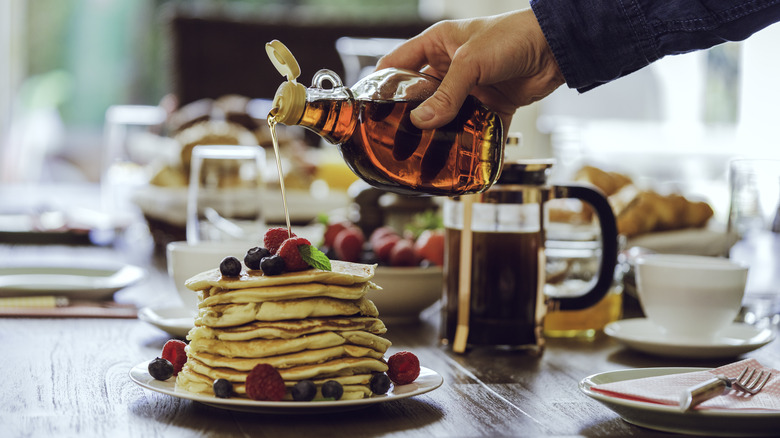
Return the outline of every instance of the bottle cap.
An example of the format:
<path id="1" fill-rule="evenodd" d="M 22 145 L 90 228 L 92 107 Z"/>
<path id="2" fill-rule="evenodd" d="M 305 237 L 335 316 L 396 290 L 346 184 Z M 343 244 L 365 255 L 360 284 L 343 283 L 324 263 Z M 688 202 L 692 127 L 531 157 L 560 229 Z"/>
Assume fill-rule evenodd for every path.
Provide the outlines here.
<path id="1" fill-rule="evenodd" d="M 274 97 L 270 114 L 276 122 L 288 125 L 297 124 L 302 116 L 306 100 L 306 87 L 295 81 L 300 74 L 300 68 L 295 58 L 286 46 L 278 40 L 274 40 L 266 44 L 266 51 L 271 61 L 275 67 L 282 75 L 286 77 L 287 81 L 281 84 Z"/>
<path id="2" fill-rule="evenodd" d="M 288 81 L 295 81 L 300 75 L 300 67 L 295 58 L 288 48 L 279 40 L 274 40 L 266 44 L 266 51 L 272 63 L 282 76 L 285 76 Z"/>

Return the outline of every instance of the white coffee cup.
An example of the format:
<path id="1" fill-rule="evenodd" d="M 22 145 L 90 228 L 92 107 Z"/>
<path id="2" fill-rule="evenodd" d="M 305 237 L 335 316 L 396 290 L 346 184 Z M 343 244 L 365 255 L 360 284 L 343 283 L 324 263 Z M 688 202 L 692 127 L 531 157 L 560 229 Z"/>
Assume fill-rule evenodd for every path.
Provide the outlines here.
<path id="1" fill-rule="evenodd" d="M 704 342 L 714 339 L 733 323 L 740 310 L 747 280 L 748 269 L 745 265 L 722 258 L 704 256 L 653 254 L 640 257 L 636 262 L 636 279 L 639 298 L 643 310 L 648 319 L 668 338 L 684 341 L 700 341 Z"/>
<path id="2" fill-rule="evenodd" d="M 198 302 L 197 293 L 185 287 L 186 280 L 201 272 L 213 269 L 218 269 L 221 261 L 228 256 L 234 256 L 243 262 L 244 257 L 252 245 L 245 242 L 203 242 L 192 244 L 182 241 L 167 244 L 167 263 L 168 273 L 174 282 L 183 306 L 191 311 L 193 315 L 197 314 L 197 306 Z"/>

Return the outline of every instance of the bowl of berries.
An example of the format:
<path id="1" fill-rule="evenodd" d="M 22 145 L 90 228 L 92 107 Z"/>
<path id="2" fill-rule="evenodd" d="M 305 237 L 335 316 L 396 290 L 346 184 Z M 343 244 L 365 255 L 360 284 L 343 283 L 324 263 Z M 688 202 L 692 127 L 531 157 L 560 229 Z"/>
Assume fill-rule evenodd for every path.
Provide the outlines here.
<path id="1" fill-rule="evenodd" d="M 349 221 L 340 221 L 326 225 L 322 248 L 330 258 L 348 261 L 378 264 L 373 281 L 383 289 L 368 292 L 368 298 L 374 302 L 383 320 L 393 322 L 405 321 L 412 322 L 417 320 L 421 312 L 435 304 L 442 296 L 443 283 L 444 231 L 440 229 L 426 229 L 419 233 L 400 232 L 389 226 L 378 227 L 367 238 L 359 227 Z"/>

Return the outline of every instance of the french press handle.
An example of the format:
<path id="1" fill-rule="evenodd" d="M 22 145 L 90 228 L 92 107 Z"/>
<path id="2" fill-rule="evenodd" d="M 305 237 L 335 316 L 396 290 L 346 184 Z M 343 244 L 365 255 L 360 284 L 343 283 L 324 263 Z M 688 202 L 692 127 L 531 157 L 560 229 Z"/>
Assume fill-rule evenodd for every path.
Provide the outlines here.
<path id="1" fill-rule="evenodd" d="M 605 195 L 598 189 L 583 185 L 571 185 L 553 186 L 551 199 L 572 198 L 581 200 L 592 206 L 598 216 L 602 240 L 602 253 L 598 278 L 589 291 L 580 296 L 562 297 L 551 297 L 550 301 L 553 307 L 562 310 L 578 310 L 593 306 L 601 300 L 607 293 L 612 285 L 617 260 L 618 246 L 618 236 L 616 220 L 612 209 Z"/>

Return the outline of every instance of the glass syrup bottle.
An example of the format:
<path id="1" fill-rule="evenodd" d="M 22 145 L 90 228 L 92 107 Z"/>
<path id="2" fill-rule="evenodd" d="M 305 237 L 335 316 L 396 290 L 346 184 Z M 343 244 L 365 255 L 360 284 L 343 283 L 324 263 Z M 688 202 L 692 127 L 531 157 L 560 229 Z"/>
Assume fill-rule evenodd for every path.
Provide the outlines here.
<path id="1" fill-rule="evenodd" d="M 305 127 L 338 146 L 344 160 L 357 176 L 377 188 L 406 195 L 431 195 L 454 196 L 485 191 L 498 179 L 503 161 L 503 129 L 500 117 L 472 96 L 468 97 L 455 119 L 443 127 L 432 130 L 421 130 L 412 124 L 409 113 L 435 91 L 440 82 L 434 77 L 417 72 L 400 69 L 382 69 L 362 79 L 351 88 L 344 87 L 340 78 L 331 70 L 321 70 L 314 75 L 312 87 L 308 88 L 296 81 L 301 71 L 294 57 L 281 42 L 274 40 L 266 45 L 268 55 L 279 72 L 288 79 L 277 90 L 269 117 L 278 123 Z"/>

